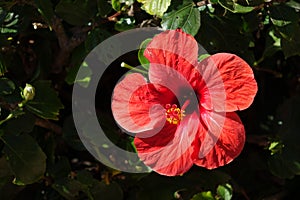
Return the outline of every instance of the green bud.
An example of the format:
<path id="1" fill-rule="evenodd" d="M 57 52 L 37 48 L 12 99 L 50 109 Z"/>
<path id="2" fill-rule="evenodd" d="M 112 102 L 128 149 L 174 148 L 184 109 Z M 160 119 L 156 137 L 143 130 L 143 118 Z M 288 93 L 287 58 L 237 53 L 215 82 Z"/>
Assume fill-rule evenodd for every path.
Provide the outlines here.
<path id="1" fill-rule="evenodd" d="M 26 83 L 26 85 L 23 91 L 23 94 L 24 98 L 26 101 L 31 100 L 34 98 L 35 94 L 35 88 L 31 85 Z"/>

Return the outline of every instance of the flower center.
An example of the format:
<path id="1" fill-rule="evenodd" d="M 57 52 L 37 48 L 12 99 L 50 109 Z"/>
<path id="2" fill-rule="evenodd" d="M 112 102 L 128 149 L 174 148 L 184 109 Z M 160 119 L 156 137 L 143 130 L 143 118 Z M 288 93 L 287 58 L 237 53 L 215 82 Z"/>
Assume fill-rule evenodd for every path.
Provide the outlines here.
<path id="1" fill-rule="evenodd" d="M 166 104 L 165 106 L 166 110 L 166 114 L 165 112 L 166 117 L 166 121 L 167 121 L 171 124 L 175 124 L 175 125 L 179 123 L 185 115 L 184 114 L 185 111 L 182 109 L 178 108 L 176 104 Z"/>

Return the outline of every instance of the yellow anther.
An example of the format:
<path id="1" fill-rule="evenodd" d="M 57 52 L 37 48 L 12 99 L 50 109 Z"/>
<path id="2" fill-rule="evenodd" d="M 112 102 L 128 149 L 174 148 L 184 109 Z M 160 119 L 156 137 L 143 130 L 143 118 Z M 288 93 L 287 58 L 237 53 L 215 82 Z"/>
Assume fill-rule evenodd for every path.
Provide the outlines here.
<path id="1" fill-rule="evenodd" d="M 181 121 L 184 116 L 184 110 L 182 110 L 179 108 L 178 108 L 176 104 L 170 105 L 172 104 L 166 104 L 165 109 L 166 107 L 166 114 L 165 112 L 166 117 L 166 121 L 167 121 L 171 124 L 176 124 L 174 125 L 178 124 Z"/>

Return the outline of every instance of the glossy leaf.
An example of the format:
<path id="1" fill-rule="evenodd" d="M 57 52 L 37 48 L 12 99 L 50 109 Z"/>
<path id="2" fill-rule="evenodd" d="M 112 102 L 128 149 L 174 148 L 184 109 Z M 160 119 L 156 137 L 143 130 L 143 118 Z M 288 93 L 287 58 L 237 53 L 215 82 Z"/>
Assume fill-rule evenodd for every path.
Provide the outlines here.
<path id="1" fill-rule="evenodd" d="M 139 0 L 137 1 L 143 4 L 142 9 L 143 9 L 148 13 L 152 15 L 153 15 L 157 16 L 161 18 L 163 15 L 167 10 L 171 3 L 171 0 L 159 0 L 161 1 L 153 0 Z"/>
<path id="2" fill-rule="evenodd" d="M 232 199 L 232 188 L 230 184 L 225 184 L 227 185 L 219 185 L 217 188 L 217 195 L 221 197 L 224 200 L 228 200 Z"/>
<path id="3" fill-rule="evenodd" d="M 163 16 L 161 24 L 164 29 L 175 29 L 180 28 L 185 32 L 192 35 L 196 35 L 200 27 L 200 13 L 198 9 L 193 6 L 195 6 L 193 2 L 191 1 L 185 1 L 185 3 L 177 8 L 177 9 L 168 13 L 167 13 Z"/>
<path id="4" fill-rule="evenodd" d="M 216 200 L 213 196 L 211 192 L 212 191 L 208 191 L 206 192 L 202 192 L 195 195 L 190 199 L 192 200 Z"/>
<path id="5" fill-rule="evenodd" d="M 35 96 L 33 100 L 27 102 L 25 107 L 31 112 L 36 115 L 40 117 L 45 119 L 49 119 L 58 120 L 59 110 L 63 108 L 65 108 L 64 107 L 57 95 L 57 93 L 52 89 L 50 81 L 38 81 L 32 84 L 35 88 Z"/>
<path id="6" fill-rule="evenodd" d="M 113 0 L 111 1 L 112 7 L 115 11 L 120 11 L 121 9 L 121 4 L 120 0 Z"/>
<path id="7" fill-rule="evenodd" d="M 2 135 L 1 139 L 5 145 L 3 150 L 6 155 L 11 168 L 15 176 L 14 183 L 18 185 L 24 185 L 33 183 L 40 179 L 43 175 L 46 169 L 46 157 L 42 150 L 33 138 L 28 135 L 24 134 L 24 135 L 15 136 L 11 134 Z"/>

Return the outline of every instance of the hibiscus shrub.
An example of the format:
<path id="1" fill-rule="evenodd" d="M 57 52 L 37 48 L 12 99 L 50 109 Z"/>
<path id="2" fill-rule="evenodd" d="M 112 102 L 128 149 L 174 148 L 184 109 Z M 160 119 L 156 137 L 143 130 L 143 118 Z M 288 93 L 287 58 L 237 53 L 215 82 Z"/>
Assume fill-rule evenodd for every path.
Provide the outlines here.
<path id="1" fill-rule="evenodd" d="M 300 76 L 300 49 L 299 0 L 275 1 L 212 0 L 208 1 L 176 0 L 110 0 L 1 0 L 0 5 L 0 162 L 0 199 L 61 199 L 148 200 L 190 199 L 194 200 L 247 199 L 297 199 L 300 182 Z M 94 133 L 93 138 L 83 138 L 80 132 L 97 132 L 91 128 L 92 119 L 87 118 L 78 126 L 74 119 L 81 114 L 90 114 L 90 109 L 77 114 L 75 108 L 82 105 L 73 100 L 73 86 L 88 88 L 97 77 L 95 70 L 83 61 L 96 46 L 119 33 L 150 26 L 158 33 L 143 42 L 140 47 L 115 58 L 105 70 L 102 65 L 96 66 L 103 71 L 94 100 L 98 121 L 106 135 L 115 146 L 139 156 L 140 160 L 130 161 L 123 163 L 145 173 L 130 173 L 110 167 L 107 163 L 118 165 L 125 160 L 115 158 L 112 148 L 106 144 L 94 149 L 83 145 L 82 141 L 96 143 L 98 135 Z M 98 156 L 108 154 L 107 160 L 98 161 L 91 153 L 96 152 Z M 111 46 L 107 45 L 105 51 L 114 53 Z M 89 97 L 89 93 L 82 93 L 81 98 Z M 184 100 L 175 99 L 180 94 Z M 211 139 L 204 142 L 206 135 Z M 109 59 L 115 56 L 107 53 Z M 152 135 L 153 130 L 160 134 Z M 76 77 L 79 69 L 81 75 Z M 154 103 L 161 106 L 152 107 Z"/>

